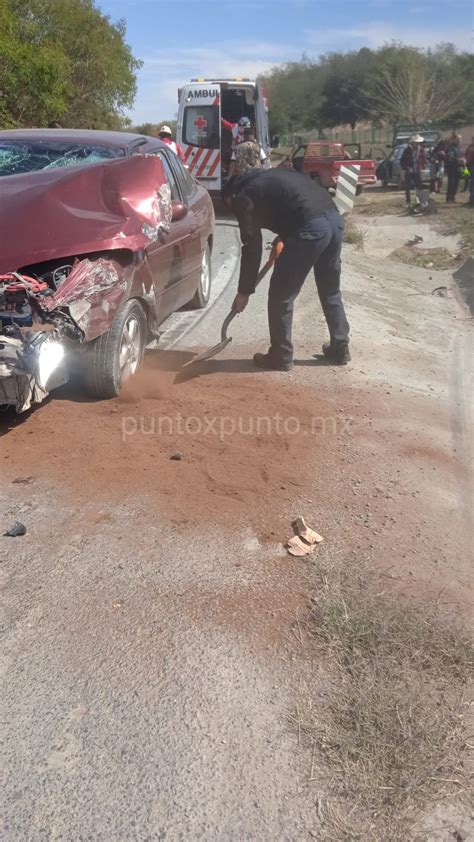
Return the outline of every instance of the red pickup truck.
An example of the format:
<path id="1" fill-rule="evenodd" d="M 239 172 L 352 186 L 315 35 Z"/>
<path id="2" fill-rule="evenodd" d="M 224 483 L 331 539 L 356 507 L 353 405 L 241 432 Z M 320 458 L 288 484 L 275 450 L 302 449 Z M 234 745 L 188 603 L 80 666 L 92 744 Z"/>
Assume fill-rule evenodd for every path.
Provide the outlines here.
<path id="1" fill-rule="evenodd" d="M 315 141 L 299 145 L 292 151 L 289 157 L 283 160 L 280 166 L 291 167 L 304 174 L 308 174 L 313 178 L 318 178 L 322 186 L 326 188 L 336 188 L 340 167 L 346 163 L 352 163 L 360 166 L 358 188 L 358 195 L 362 190 L 363 186 L 370 184 L 376 184 L 376 161 L 368 159 L 361 159 L 361 153 L 360 144 L 343 144 L 338 142 L 322 141 Z"/>

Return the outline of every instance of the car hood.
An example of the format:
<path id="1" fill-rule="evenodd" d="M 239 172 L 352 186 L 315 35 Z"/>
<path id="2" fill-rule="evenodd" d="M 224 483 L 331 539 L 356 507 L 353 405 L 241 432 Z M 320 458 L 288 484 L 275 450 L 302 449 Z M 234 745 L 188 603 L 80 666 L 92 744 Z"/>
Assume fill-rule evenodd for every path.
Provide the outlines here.
<path id="1" fill-rule="evenodd" d="M 154 156 L 137 156 L 125 159 L 120 159 L 83 166 L 35 172 L 0 178 L 0 241 L 1 245 L 0 273 L 15 271 L 19 268 L 53 259 L 106 250 L 124 249 L 139 250 L 158 238 L 160 230 L 168 230 L 171 220 L 171 196 L 161 160 Z"/>

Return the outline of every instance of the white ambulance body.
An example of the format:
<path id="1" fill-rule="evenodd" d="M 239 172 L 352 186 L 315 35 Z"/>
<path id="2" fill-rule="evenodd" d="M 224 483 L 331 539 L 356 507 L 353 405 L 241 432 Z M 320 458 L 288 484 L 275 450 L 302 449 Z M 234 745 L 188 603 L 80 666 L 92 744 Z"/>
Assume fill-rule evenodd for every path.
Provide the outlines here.
<path id="1" fill-rule="evenodd" d="M 267 98 L 259 81 L 247 79 L 193 79 L 179 91 L 179 106 L 177 124 L 177 141 L 182 147 L 185 157 L 185 163 L 191 173 L 213 194 L 219 194 L 227 178 L 232 152 L 233 139 L 231 125 L 235 126 L 241 117 L 248 117 L 254 130 L 255 136 L 268 158 L 267 165 L 270 166 L 270 153 Z"/>

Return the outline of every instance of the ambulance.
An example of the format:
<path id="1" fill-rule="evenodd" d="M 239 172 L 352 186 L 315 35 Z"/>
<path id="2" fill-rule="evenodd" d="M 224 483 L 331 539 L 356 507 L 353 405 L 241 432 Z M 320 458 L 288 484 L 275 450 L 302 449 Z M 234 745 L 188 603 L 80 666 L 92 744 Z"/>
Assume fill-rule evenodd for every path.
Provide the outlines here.
<path id="1" fill-rule="evenodd" d="M 178 93 L 179 104 L 176 137 L 184 152 L 185 164 L 193 176 L 214 195 L 218 196 L 227 179 L 232 152 L 232 147 L 239 120 L 243 117 L 248 117 L 256 138 L 267 156 L 266 166 L 270 166 L 270 148 L 268 118 L 268 103 L 264 86 L 260 81 L 246 78 L 224 79 L 210 79 L 198 78 L 185 85 Z"/>

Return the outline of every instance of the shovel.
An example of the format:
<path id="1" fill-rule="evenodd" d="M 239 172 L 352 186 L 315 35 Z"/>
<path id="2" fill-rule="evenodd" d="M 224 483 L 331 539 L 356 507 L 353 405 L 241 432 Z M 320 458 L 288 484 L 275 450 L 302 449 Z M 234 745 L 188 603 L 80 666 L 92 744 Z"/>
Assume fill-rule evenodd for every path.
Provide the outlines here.
<path id="1" fill-rule="evenodd" d="M 209 349 L 197 355 L 183 365 L 184 368 L 199 362 L 207 360 L 217 355 L 232 341 L 232 337 L 227 337 L 227 330 L 232 320 L 239 314 L 237 310 L 232 309 L 223 322 L 221 330 L 221 341 Z M 273 245 L 269 258 L 260 271 L 255 284 L 256 287 L 268 272 L 275 262 L 283 250 L 283 243 L 278 240 Z"/>

